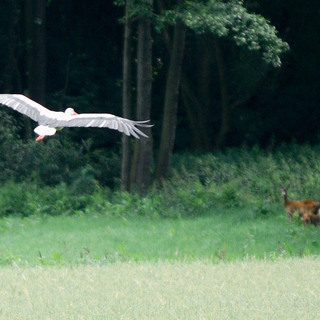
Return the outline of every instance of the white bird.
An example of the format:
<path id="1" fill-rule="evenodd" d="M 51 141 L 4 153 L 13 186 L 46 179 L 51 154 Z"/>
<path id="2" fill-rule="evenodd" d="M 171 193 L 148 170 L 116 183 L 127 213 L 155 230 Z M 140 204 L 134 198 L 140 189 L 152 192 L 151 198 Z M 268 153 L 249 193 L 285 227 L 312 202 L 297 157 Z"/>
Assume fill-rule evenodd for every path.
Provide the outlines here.
<path id="1" fill-rule="evenodd" d="M 53 136 L 56 132 L 56 128 L 63 127 L 94 127 L 115 129 L 129 136 L 131 135 L 139 139 L 139 136 L 147 137 L 148 136 L 136 127 L 149 127 L 153 126 L 148 124 L 149 120 L 143 121 L 135 121 L 105 113 L 89 113 L 77 114 L 72 108 L 68 108 L 63 112 L 52 111 L 23 95 L 19 94 L 0 94 L 0 104 L 7 106 L 29 117 L 33 120 L 38 122 L 40 124 L 33 131 L 40 136 L 35 141 L 40 141 L 46 136 Z"/>

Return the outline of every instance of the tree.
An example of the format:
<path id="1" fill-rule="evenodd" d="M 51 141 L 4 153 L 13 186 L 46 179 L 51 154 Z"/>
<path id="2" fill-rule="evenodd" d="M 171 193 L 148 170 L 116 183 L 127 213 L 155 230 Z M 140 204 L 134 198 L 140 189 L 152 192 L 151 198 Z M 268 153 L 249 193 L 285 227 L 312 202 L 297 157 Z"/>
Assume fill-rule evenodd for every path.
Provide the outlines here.
<path id="1" fill-rule="evenodd" d="M 126 0 L 126 16 L 124 29 L 123 68 L 123 77 L 122 98 L 122 102 L 123 116 L 126 118 L 132 118 L 132 83 L 132 50 L 131 46 L 132 40 L 132 22 L 130 18 L 128 18 L 129 12 L 130 7 L 132 3 L 132 0 Z M 122 142 L 122 154 L 121 177 L 121 184 L 122 190 L 126 191 L 130 191 L 130 168 L 131 160 L 130 139 L 127 135 L 123 135 Z"/>
<path id="2" fill-rule="evenodd" d="M 147 16 L 143 16 L 139 18 L 138 25 L 137 61 L 137 119 L 140 120 L 150 119 L 151 107 L 152 68 L 152 49 L 151 26 L 151 22 Z M 134 155 L 133 159 L 131 175 L 131 189 L 139 193 L 143 193 L 149 188 L 152 161 L 153 157 L 153 149 L 151 131 L 150 129 L 146 130 L 149 137 L 148 139 L 143 138 L 135 141 Z"/>
<path id="3" fill-rule="evenodd" d="M 238 0 L 225 2 L 217 0 L 211 0 L 207 1 L 179 1 L 176 8 L 162 13 L 164 22 L 175 25 L 175 34 L 179 25 L 183 23 L 197 34 L 211 33 L 217 37 L 224 37 L 232 39 L 237 46 L 244 46 L 250 50 L 259 52 L 262 56 L 265 62 L 277 67 L 281 66 L 280 54 L 288 49 L 288 45 L 278 38 L 276 30 L 268 21 L 261 16 L 253 13 L 249 13 L 243 5 L 243 2 Z M 164 117 L 162 129 L 161 142 L 156 170 L 156 177 L 161 178 L 167 176 L 170 165 L 170 160 L 174 145 L 174 134 L 171 132 L 175 130 L 177 116 L 176 111 L 177 95 L 173 104 L 173 98 L 170 104 L 167 99 L 170 95 L 170 84 L 166 88 L 166 95 Z M 220 48 L 216 42 L 216 55 L 219 67 L 219 70 L 223 116 L 217 142 L 217 146 L 221 146 L 228 131 L 230 116 L 232 107 L 229 106 L 227 87 L 225 84 L 222 56 Z M 170 79 L 171 65 L 170 63 L 168 79 Z M 178 78 L 181 72 L 176 72 Z M 176 84 L 180 81 L 176 79 Z M 181 62 L 175 61 L 176 64 Z"/>
<path id="4" fill-rule="evenodd" d="M 210 1 L 193 2 L 189 2 L 180 15 L 188 27 L 198 34 L 202 34 L 208 32 L 220 37 L 226 37 L 234 41 L 237 46 L 245 46 L 248 50 L 258 52 L 262 57 L 265 62 L 277 67 L 281 66 L 280 54 L 289 49 L 288 44 L 280 39 L 277 34 L 275 27 L 271 25 L 269 21 L 257 14 L 248 12 L 244 6 L 243 1 L 237 0 L 233 0 L 226 2 L 218 0 L 208 0 Z"/>
<path id="5" fill-rule="evenodd" d="M 19 42 L 19 38 L 17 30 L 19 21 L 21 17 L 21 11 L 17 0 L 8 0 L 8 5 L 4 5 L 2 11 L 7 18 L 4 24 L 7 28 L 7 32 L 4 36 L 4 34 L 0 37 L 1 41 L 0 45 L 1 45 L 2 50 L 1 50 L 5 57 L 5 63 L 3 73 L 3 79 L 1 82 L 1 89 L 5 92 L 11 92 L 15 90 L 22 90 L 22 82 L 21 75 L 18 64 L 17 50 Z M 0 27 L 4 29 L 4 25 Z"/>
<path id="6" fill-rule="evenodd" d="M 171 51 L 165 92 L 164 111 L 162 125 L 161 137 L 159 150 L 155 173 L 155 178 L 158 180 L 165 178 L 169 170 L 171 158 L 173 150 L 175 138 L 175 134 L 177 122 L 177 111 L 179 91 L 183 56 L 184 52 L 185 42 L 186 28 L 184 24 L 181 20 L 178 20 L 175 25 Z M 178 1 L 179 5 L 182 1 Z"/>
<path id="7" fill-rule="evenodd" d="M 25 0 L 26 45 L 27 56 L 27 90 L 24 91 L 29 97 L 40 103 L 45 105 L 46 101 L 46 75 L 47 71 L 46 36 L 46 1 L 40 0 Z M 25 128 L 25 136 L 29 138 L 31 137 L 32 128 L 30 119 L 26 117 L 24 118 Z"/>
<path id="8" fill-rule="evenodd" d="M 174 5 L 170 4 L 167 10 L 165 6 L 166 2 L 158 0 L 160 13 L 154 25 L 159 29 L 164 28 L 169 25 L 174 26 L 174 34 L 170 50 L 170 61 L 167 76 L 160 146 L 155 171 L 155 178 L 160 180 L 166 177 L 168 173 L 174 145 L 177 120 L 177 109 L 181 76 L 181 69 L 185 43 L 186 26 L 197 34 L 210 33 L 217 37 L 225 37 L 231 39 L 239 46 L 244 46 L 249 50 L 259 52 L 267 63 L 277 67 L 281 65 L 280 54 L 288 48 L 287 44 L 278 38 L 275 28 L 265 19 L 261 16 L 247 11 L 242 1 L 234 0 L 225 2 L 220 0 L 190 1 L 178 0 Z M 145 119 L 150 116 L 151 98 L 151 77 L 152 73 L 151 54 L 151 32 L 152 0 L 142 0 L 134 1 L 129 16 L 138 17 L 137 102 L 138 119 Z M 131 180 L 138 191 L 146 190 L 149 184 L 150 171 L 152 158 L 152 140 L 142 140 L 136 143 L 131 176 Z M 227 133 L 232 107 L 229 105 L 227 87 L 225 83 L 221 49 L 216 41 L 216 54 L 219 71 L 223 115 L 217 141 L 217 146 L 221 146 Z M 165 32 L 167 43 L 170 43 L 168 33 Z M 184 82 L 184 88 L 188 87 Z"/>
<path id="9" fill-rule="evenodd" d="M 45 104 L 46 98 L 46 64 L 47 60 L 46 47 L 46 1 L 40 0 L 25 0 L 26 31 L 27 62 L 28 86 L 28 93 L 30 97 L 40 103 Z"/>
<path id="10" fill-rule="evenodd" d="M 141 120 L 150 119 L 151 107 L 152 67 L 152 47 L 151 26 L 152 0 L 143 0 L 137 1 L 131 0 L 126 2 L 125 33 L 123 68 L 123 113 L 125 117 L 131 118 L 131 58 L 131 47 L 132 21 L 137 20 L 137 32 L 138 36 L 137 45 L 137 69 L 136 86 L 137 90 L 136 103 L 136 119 Z M 122 145 L 122 174 L 121 179 L 122 189 L 135 191 L 142 194 L 148 189 L 150 182 L 151 167 L 153 158 L 153 147 L 151 130 L 146 128 L 146 134 L 150 137 L 147 139 L 143 138 L 135 141 L 132 162 L 130 155 L 131 153 L 129 140 L 124 137 Z M 119 1 L 118 4 L 124 5 L 124 1 Z"/>
<path id="11" fill-rule="evenodd" d="M 225 3 L 218 1 L 208 1 L 205 5 L 198 3 L 194 3 L 190 6 L 194 13 L 191 18 L 188 11 L 184 12 L 186 24 L 197 33 L 211 32 L 214 36 L 214 46 L 220 84 L 221 116 L 220 128 L 217 135 L 216 142 L 216 148 L 220 149 L 224 144 L 229 128 L 233 110 L 238 106 L 246 102 L 250 97 L 253 92 L 247 94 L 233 101 L 230 100 L 229 90 L 226 78 L 226 71 L 223 52 L 218 37 L 224 37 L 234 41 L 236 45 L 245 47 L 260 54 L 265 62 L 278 68 L 281 65 L 280 54 L 288 49 L 288 44 L 278 38 L 275 28 L 265 19 L 261 16 L 253 13 L 249 13 L 243 5 L 243 1 L 232 1 Z M 212 20 L 213 13 L 216 19 Z"/>

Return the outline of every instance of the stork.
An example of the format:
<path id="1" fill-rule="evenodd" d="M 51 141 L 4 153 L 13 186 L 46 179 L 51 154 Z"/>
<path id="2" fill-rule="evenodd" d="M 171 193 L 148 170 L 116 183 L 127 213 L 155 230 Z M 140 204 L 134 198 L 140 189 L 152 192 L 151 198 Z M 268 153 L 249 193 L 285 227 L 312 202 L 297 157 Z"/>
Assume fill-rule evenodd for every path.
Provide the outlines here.
<path id="1" fill-rule="evenodd" d="M 0 104 L 11 108 L 27 116 L 40 124 L 33 130 L 38 136 L 36 141 L 39 141 L 43 139 L 47 136 L 53 136 L 56 132 L 56 128 L 65 127 L 91 127 L 108 128 L 116 130 L 129 136 L 131 135 L 138 139 L 140 136 L 145 137 L 149 137 L 139 129 L 136 127 L 151 127 L 149 120 L 141 121 L 135 121 L 113 115 L 114 114 L 102 113 L 87 113 L 77 114 L 73 108 L 68 108 L 63 112 L 49 110 L 40 104 L 21 94 L 0 94 Z"/>

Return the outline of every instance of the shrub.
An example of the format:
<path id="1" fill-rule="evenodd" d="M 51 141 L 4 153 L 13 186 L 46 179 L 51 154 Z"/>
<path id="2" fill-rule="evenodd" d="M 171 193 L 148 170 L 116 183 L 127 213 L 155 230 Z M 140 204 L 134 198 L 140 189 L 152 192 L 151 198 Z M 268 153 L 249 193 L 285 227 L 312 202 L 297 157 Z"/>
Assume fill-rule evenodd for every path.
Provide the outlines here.
<path id="1" fill-rule="evenodd" d="M 192 196 L 200 198 L 207 202 L 206 206 L 221 204 L 225 206 L 254 206 L 258 203 L 265 203 L 263 207 L 268 207 L 268 204 L 280 203 L 281 199 L 279 188 L 280 184 L 291 183 L 290 198 L 311 198 L 320 199 L 320 167 L 319 163 L 320 151 L 319 146 L 301 146 L 293 145 L 285 145 L 270 151 L 260 149 L 256 147 L 252 149 L 242 148 L 234 148 L 214 154 L 195 155 L 186 153 L 173 156 L 173 168 L 171 178 L 178 193 L 191 193 L 184 198 L 192 206 L 191 202 Z M 203 194 L 209 193 L 211 197 L 206 199 L 198 193 L 195 187 L 200 183 L 203 187 Z M 169 192 L 175 197 L 175 188 Z M 183 188 L 183 192 L 179 190 L 179 185 Z"/>
<path id="2" fill-rule="evenodd" d="M 307 146 L 283 146 L 272 151 L 253 149 L 232 149 L 214 154 L 195 155 L 191 154 L 176 154 L 173 158 L 173 166 L 170 178 L 161 186 L 154 186 L 144 198 L 134 194 L 118 191 L 113 183 L 114 190 L 101 185 L 96 173 L 103 169 L 102 162 L 106 161 L 107 172 L 119 164 L 116 155 L 111 156 L 109 165 L 105 152 L 97 169 L 94 162 L 89 161 L 83 166 L 83 153 L 74 149 L 71 154 L 76 160 L 75 165 L 71 164 L 70 154 L 57 142 L 53 141 L 33 148 L 30 141 L 29 153 L 34 152 L 34 157 L 29 154 L 20 162 L 22 167 L 16 169 L 23 174 L 20 181 L 18 178 L 9 180 L 15 164 L 0 176 L 3 181 L 6 175 L 8 180 L 0 186 L 0 216 L 15 214 L 26 216 L 34 214 L 54 215 L 65 214 L 82 214 L 96 212 L 124 217 L 136 216 L 151 217 L 195 217 L 213 212 L 218 208 L 246 207 L 252 213 L 252 217 L 262 217 L 276 212 L 281 204 L 280 184 L 291 183 L 290 195 L 291 199 L 300 198 L 312 198 L 320 200 L 320 166 L 318 162 L 320 155 L 320 148 Z M 36 156 L 42 157 L 41 150 L 48 164 L 36 171 L 36 167 L 41 163 Z M 84 156 L 88 159 L 96 159 L 101 157 L 96 153 Z M 26 169 L 31 166 L 35 166 L 31 173 Z M 24 146 L 19 146 L 19 151 L 21 156 Z M 55 147 L 59 154 L 54 156 Z M 36 163 L 30 162 L 33 157 Z M 50 145 L 52 150 L 46 150 Z M 15 157 L 13 152 L 9 157 Z M 50 154 L 54 159 L 50 159 Z"/>

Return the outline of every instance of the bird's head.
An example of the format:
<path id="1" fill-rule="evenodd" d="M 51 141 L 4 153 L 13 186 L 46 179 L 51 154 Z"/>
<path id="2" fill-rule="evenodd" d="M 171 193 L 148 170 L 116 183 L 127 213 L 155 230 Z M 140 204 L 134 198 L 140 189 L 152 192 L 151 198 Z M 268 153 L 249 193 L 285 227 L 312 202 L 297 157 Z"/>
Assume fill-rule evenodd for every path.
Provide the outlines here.
<path id="1" fill-rule="evenodd" d="M 74 109 L 70 107 L 66 109 L 64 113 L 69 116 L 76 115 L 78 114 L 74 111 Z"/>

